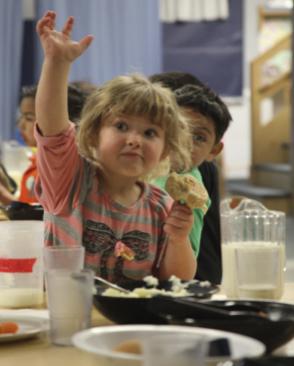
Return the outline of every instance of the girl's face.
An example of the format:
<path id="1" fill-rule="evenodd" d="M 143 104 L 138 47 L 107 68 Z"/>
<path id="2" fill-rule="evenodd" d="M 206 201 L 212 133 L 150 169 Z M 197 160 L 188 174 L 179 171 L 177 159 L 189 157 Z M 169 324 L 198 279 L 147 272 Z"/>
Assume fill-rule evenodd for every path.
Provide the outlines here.
<path id="1" fill-rule="evenodd" d="M 120 117 L 110 117 L 103 121 L 100 129 L 98 149 L 98 158 L 106 171 L 113 174 L 118 174 L 127 177 L 137 178 L 150 172 L 160 161 L 164 157 L 165 141 L 165 132 L 162 127 L 150 123 L 150 121 L 144 117 L 128 116 L 122 116 Z"/>
<path id="2" fill-rule="evenodd" d="M 209 161 L 213 160 L 218 153 L 222 150 L 223 144 L 221 143 L 215 143 L 216 139 L 215 128 L 212 120 L 205 116 L 186 107 L 183 111 L 186 117 L 190 119 L 191 123 L 191 132 L 192 130 L 193 145 L 192 160 L 194 166 L 198 166 L 204 161 Z"/>
<path id="3" fill-rule="evenodd" d="M 35 114 L 35 99 L 32 97 L 25 97 L 21 100 L 19 108 L 20 110 L 20 115 L 18 123 L 18 127 L 19 129 L 23 139 L 27 145 L 32 147 L 36 146 L 36 141 L 34 137 L 34 123 L 36 119 Z"/>

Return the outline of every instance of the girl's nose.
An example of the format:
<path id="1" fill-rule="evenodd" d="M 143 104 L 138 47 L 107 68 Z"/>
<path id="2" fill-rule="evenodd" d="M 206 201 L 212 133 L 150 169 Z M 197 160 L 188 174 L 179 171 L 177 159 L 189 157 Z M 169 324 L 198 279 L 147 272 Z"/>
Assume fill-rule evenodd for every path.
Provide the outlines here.
<path id="1" fill-rule="evenodd" d="M 139 146 L 141 143 L 141 137 L 139 133 L 133 132 L 128 134 L 127 143 L 130 146 Z"/>

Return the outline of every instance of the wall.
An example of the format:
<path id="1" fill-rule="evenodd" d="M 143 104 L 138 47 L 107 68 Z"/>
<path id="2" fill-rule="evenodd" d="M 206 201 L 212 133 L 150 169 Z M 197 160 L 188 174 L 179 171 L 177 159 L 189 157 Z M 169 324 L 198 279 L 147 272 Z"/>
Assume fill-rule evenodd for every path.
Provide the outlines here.
<path id="1" fill-rule="evenodd" d="M 244 0 L 243 2 L 244 42 L 244 86 L 243 97 L 239 100 L 226 100 L 233 118 L 233 121 L 224 138 L 225 147 L 223 153 L 223 173 L 225 179 L 249 178 L 251 159 L 251 135 L 250 116 L 251 112 L 250 93 L 250 62 L 257 56 L 257 43 L 258 5 L 263 2 L 260 0 Z"/>
<path id="2" fill-rule="evenodd" d="M 223 170 L 225 179 L 242 178 L 247 178 L 249 175 L 251 161 L 250 112 L 250 61 L 257 55 L 257 31 L 258 17 L 257 10 L 258 4 L 262 3 L 262 0 L 243 0 L 244 34 L 244 58 L 244 85 L 243 98 L 236 100 L 227 100 L 228 105 L 233 118 L 233 121 L 229 129 L 224 138 L 225 147 L 223 153 Z M 25 18 L 32 18 L 34 14 L 33 8 L 34 0 L 22 0 L 24 5 L 24 12 Z"/>

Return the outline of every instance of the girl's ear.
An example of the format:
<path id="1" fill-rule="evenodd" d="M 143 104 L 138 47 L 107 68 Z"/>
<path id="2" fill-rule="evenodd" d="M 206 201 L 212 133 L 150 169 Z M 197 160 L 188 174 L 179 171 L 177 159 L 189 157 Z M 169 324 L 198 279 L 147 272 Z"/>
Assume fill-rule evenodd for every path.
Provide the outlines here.
<path id="1" fill-rule="evenodd" d="M 220 154 L 220 153 L 223 149 L 223 145 L 224 146 L 222 142 L 218 142 L 220 143 L 215 144 L 212 149 L 207 158 L 204 160 L 209 161 L 210 161 L 214 160 L 216 156 Z"/>

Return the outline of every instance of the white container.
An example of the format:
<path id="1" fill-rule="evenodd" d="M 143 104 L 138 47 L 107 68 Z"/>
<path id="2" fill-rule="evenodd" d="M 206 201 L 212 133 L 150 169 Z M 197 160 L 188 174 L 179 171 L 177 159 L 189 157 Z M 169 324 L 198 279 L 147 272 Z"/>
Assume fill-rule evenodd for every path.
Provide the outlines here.
<path id="1" fill-rule="evenodd" d="M 243 199 L 236 207 L 230 208 L 227 200 L 222 202 L 221 209 L 222 258 L 223 273 L 222 284 L 224 291 L 228 298 L 239 298 L 270 299 L 277 300 L 281 298 L 284 290 L 285 272 L 285 213 L 277 211 L 271 211 L 266 209 L 263 205 L 256 201 L 247 199 Z M 243 269 L 242 280 L 240 277 L 240 264 L 242 260 L 246 262 L 247 272 Z M 274 270 L 275 274 L 272 279 L 270 284 L 268 280 L 271 269 L 270 266 L 275 266 Z M 269 261 L 274 251 L 277 258 L 274 264 Z M 244 277 L 246 274 L 246 281 Z"/>
<path id="2" fill-rule="evenodd" d="M 26 221 L 0 221 L 0 308 L 13 308 L 34 307 L 42 305 L 44 301 L 44 286 L 43 255 L 44 229 L 42 221 Z"/>

